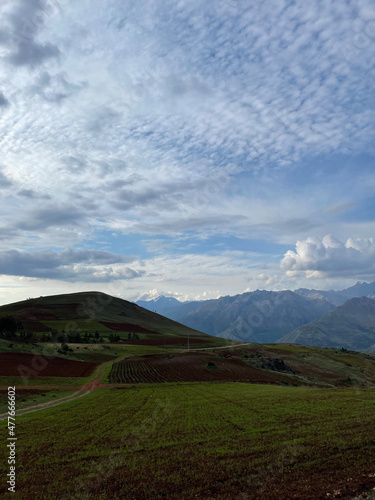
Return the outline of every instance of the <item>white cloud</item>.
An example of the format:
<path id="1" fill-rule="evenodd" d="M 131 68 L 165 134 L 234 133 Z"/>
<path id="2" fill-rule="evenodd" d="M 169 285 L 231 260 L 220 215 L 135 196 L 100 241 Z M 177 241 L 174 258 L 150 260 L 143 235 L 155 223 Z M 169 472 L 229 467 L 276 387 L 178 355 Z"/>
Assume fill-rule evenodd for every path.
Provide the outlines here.
<path id="1" fill-rule="evenodd" d="M 291 277 L 298 276 L 299 273 L 304 273 L 307 277 L 316 278 L 354 276 L 375 279 L 375 241 L 373 238 L 365 239 L 354 239 L 350 238 L 344 243 L 327 234 L 323 239 L 310 237 L 302 241 L 297 241 L 296 246 L 296 251 L 288 250 L 285 254 L 281 262 L 281 268 Z"/>
<path id="2" fill-rule="evenodd" d="M 4 29 L 0 34 L 0 92 L 1 208 L 0 236 L 4 250 L 38 251 L 42 248 L 90 247 L 102 248 L 95 234 L 105 230 L 126 235 L 184 237 L 192 233 L 201 238 L 218 234 L 290 244 L 312 235 L 319 239 L 331 231 L 341 240 L 347 234 L 364 238 L 374 233 L 374 222 L 345 224 L 345 215 L 361 198 L 372 196 L 375 176 L 351 159 L 362 153 L 373 155 L 373 134 L 375 119 L 373 108 L 374 9 L 370 0 L 341 2 L 322 0 L 315 2 L 268 0 L 264 2 L 216 1 L 134 1 L 4 0 L 0 6 L 0 21 Z M 221 261 L 205 250 L 212 263 L 212 277 L 206 293 L 241 291 L 248 286 L 234 280 L 247 273 L 247 260 L 242 258 L 234 279 L 222 272 Z M 87 277 L 82 262 L 75 278 L 108 280 L 127 272 L 111 264 L 111 269 L 90 266 Z M 164 275 L 176 288 L 163 288 L 179 294 L 174 276 L 185 277 L 179 266 L 193 262 L 181 262 L 171 255 Z M 282 287 L 285 280 L 273 269 L 263 276 L 251 275 L 254 286 Z M 198 269 L 184 293 L 193 296 L 202 293 Z M 296 280 L 301 279 L 298 258 L 287 274 L 297 273 Z M 303 269 L 311 277 L 323 273 L 323 269 Z M 208 270 L 205 254 L 201 256 L 203 269 Z M 306 176 L 312 179 L 310 184 L 304 186 Z"/>
<path id="3" fill-rule="evenodd" d="M 127 257 L 113 254 L 103 251 L 79 249 L 81 250 L 68 249 L 58 252 L 50 250 L 41 250 L 29 252 L 21 252 L 17 250 L 4 251 L 0 252 L 0 274 L 4 275 L 21 276 L 35 278 L 62 279 L 69 281 L 110 281 L 114 279 L 132 279 L 142 275 L 144 271 L 136 271 L 130 268 L 125 264 L 136 261 L 134 257 Z"/>

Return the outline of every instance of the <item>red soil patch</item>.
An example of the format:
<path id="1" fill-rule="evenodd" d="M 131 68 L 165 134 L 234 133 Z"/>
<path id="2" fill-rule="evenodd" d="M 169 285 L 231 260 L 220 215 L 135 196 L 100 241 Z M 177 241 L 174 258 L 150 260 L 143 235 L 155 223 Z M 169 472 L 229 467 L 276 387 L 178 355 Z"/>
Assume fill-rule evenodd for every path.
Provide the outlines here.
<path id="1" fill-rule="evenodd" d="M 100 321 L 101 324 L 114 331 L 119 332 L 145 333 L 148 334 L 161 334 L 158 332 L 152 331 L 134 324 L 128 323 L 118 323 L 106 322 Z"/>
<path id="2" fill-rule="evenodd" d="M 51 332 L 52 330 L 51 328 L 37 321 L 27 320 L 22 320 L 21 322 L 25 330 L 37 333 Z"/>
<path id="3" fill-rule="evenodd" d="M 162 337 L 164 338 L 150 339 L 136 340 L 132 340 L 128 342 L 124 341 L 115 342 L 114 344 L 122 344 L 141 345 L 156 346 L 173 345 L 177 345 L 186 346 L 188 343 L 187 338 L 175 337 Z M 190 338 L 189 342 L 190 345 L 195 344 L 206 344 L 210 342 L 209 340 L 201 339 Z"/>
<path id="4" fill-rule="evenodd" d="M 55 357 L 51 357 L 22 353 L 0 353 L 0 376 L 23 376 L 33 378 L 38 376 L 71 377 L 85 377 L 91 374 L 99 364 L 72 360 Z"/>
<path id="5" fill-rule="evenodd" d="M 33 308 L 34 309 L 29 309 L 20 313 L 15 315 L 14 318 L 20 321 L 27 320 L 45 321 L 52 320 L 58 320 L 59 318 L 54 314 L 46 310 Z"/>

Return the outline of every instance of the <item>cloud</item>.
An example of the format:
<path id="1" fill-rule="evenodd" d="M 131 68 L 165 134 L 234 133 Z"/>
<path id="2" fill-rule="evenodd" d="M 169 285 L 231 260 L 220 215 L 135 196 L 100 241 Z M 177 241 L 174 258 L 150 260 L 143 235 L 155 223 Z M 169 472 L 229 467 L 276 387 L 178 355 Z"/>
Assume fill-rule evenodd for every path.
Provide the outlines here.
<path id="1" fill-rule="evenodd" d="M 69 172 L 74 173 L 80 173 L 87 168 L 87 164 L 85 159 L 83 157 L 79 156 L 75 156 L 71 155 L 72 156 L 66 156 L 61 159 L 62 164 L 64 165 Z"/>
<path id="2" fill-rule="evenodd" d="M 272 264 L 268 274 L 252 274 L 251 286 L 285 286 L 289 279 L 276 267 L 288 247 L 311 236 L 319 240 L 331 232 L 344 242 L 348 234 L 354 239 L 373 236 L 372 205 L 361 201 L 372 197 L 375 188 L 373 135 L 375 123 L 373 88 L 375 39 L 372 27 L 375 16 L 371 0 L 338 2 L 331 0 L 319 0 L 308 5 L 301 0 L 291 1 L 244 2 L 227 0 L 208 2 L 202 0 L 147 2 L 147 9 L 138 2 L 113 0 L 85 2 L 66 0 L 3 0 L 0 4 L 0 61 L 0 133 L 2 206 L 0 235 L 3 250 L 38 251 L 42 248 L 98 248 L 120 253 L 128 248 L 142 258 L 159 255 L 165 235 L 177 243 L 164 249 L 171 254 L 165 273 L 171 275 L 171 286 L 162 288 L 178 294 L 180 284 L 172 279 L 180 263 L 172 256 L 190 251 L 211 257 L 210 236 L 227 236 L 226 249 L 237 249 L 235 238 L 249 239 L 248 252 L 264 250 L 261 264 Z M 215 259 L 218 278 L 211 279 L 210 289 L 227 291 L 217 283 L 221 279 L 232 292 L 244 290 L 237 277 L 247 273 L 249 261 L 241 258 L 241 268 L 229 284 L 227 276 L 220 275 L 220 259 Z M 294 282 L 307 280 L 302 261 L 297 259 L 287 272 L 299 273 Z M 122 263 L 102 264 L 103 276 L 124 272 Z M 197 270 L 188 294 L 199 295 L 202 281 Z M 149 273 L 145 274 L 145 290 L 160 288 Z M 207 244 L 187 248 L 190 236 Z M 150 241 L 157 235 L 162 243 L 141 244 L 145 234 Z M 265 252 L 271 242 L 286 245 L 271 252 Z M 78 263 L 83 277 L 85 264 Z"/>
<path id="3" fill-rule="evenodd" d="M 109 281 L 113 279 L 132 279 L 141 276 L 143 272 L 132 269 L 125 265 L 125 264 L 135 261 L 134 257 L 127 257 L 113 254 L 104 251 L 80 249 L 80 250 L 67 249 L 63 251 L 58 252 L 50 250 L 38 250 L 30 252 L 22 252 L 17 250 L 5 251 L 0 252 L 0 274 L 6 275 L 31 277 L 49 279 L 61 279 L 69 281 Z"/>
<path id="4" fill-rule="evenodd" d="M 0 173 L 0 189 L 7 188 L 11 186 L 12 186 L 13 182 L 5 175 L 1 172 Z"/>
<path id="5" fill-rule="evenodd" d="M 296 276 L 300 273 L 304 273 L 308 277 L 319 277 L 332 276 L 339 277 L 344 276 L 371 277 L 372 280 L 375 276 L 375 241 L 373 238 L 365 239 L 354 239 L 350 238 L 344 243 L 329 235 L 321 239 L 314 237 L 310 237 L 305 240 L 296 242 L 296 251 L 288 250 L 285 254 L 281 262 L 281 269 L 285 271 L 290 276 Z"/>
<path id="6" fill-rule="evenodd" d="M 46 194 L 42 194 L 38 193 L 33 190 L 29 189 L 25 189 L 18 191 L 18 195 L 32 200 L 37 199 L 51 199 L 51 196 L 50 196 Z"/>
<path id="7" fill-rule="evenodd" d="M 47 42 L 43 43 L 37 40 L 38 34 L 43 26 L 46 18 L 54 13 L 56 9 L 52 2 L 44 0 L 15 0 L 6 4 L 10 7 L 10 12 L 6 10 L 2 22 L 4 28 L 3 35 L 0 39 L 0 43 L 6 47 L 8 53 L 5 59 L 11 64 L 17 66 L 28 66 L 33 67 L 38 66 L 48 59 L 57 58 L 60 53 L 59 49 L 51 43 Z"/>
<path id="8" fill-rule="evenodd" d="M 27 218 L 16 224 L 17 228 L 29 231 L 36 231 L 42 229 L 44 230 L 50 227 L 59 227 L 69 225 L 78 225 L 84 215 L 76 208 L 72 206 L 59 207 L 53 206 L 46 206 L 45 208 L 35 209 L 31 212 L 27 214 Z"/>
<path id="9" fill-rule="evenodd" d="M 36 94 L 43 98 L 46 102 L 59 103 L 63 100 L 75 95 L 81 90 L 87 86 L 87 82 L 84 81 L 77 84 L 72 83 L 67 80 L 67 75 L 62 72 L 52 75 L 46 71 L 43 71 L 38 78 L 35 84 L 31 85 L 30 91 L 31 95 Z"/>
<path id="10" fill-rule="evenodd" d="M 3 93 L 3 92 L 0 91 L 0 107 L 2 107 L 4 108 L 9 106 L 10 104 L 9 102 L 5 97 Z"/>

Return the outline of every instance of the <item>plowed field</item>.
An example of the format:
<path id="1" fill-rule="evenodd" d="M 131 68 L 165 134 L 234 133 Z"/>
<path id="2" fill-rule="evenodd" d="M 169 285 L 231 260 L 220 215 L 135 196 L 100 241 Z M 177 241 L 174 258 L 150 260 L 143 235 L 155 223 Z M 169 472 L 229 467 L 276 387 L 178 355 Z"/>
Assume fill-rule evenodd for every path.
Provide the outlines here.
<path id="1" fill-rule="evenodd" d="M 37 375 L 44 377 L 48 376 L 59 377 L 85 377 L 91 374 L 98 365 L 98 363 L 83 362 L 55 357 L 51 357 L 22 353 L 10 353 L 0 353 L 0 376 L 19 376 L 24 374 L 28 374 L 36 377 Z"/>
<path id="2" fill-rule="evenodd" d="M 172 382 L 215 381 L 237 381 L 257 383 L 300 385 L 297 381 L 285 375 L 258 369 L 251 366 L 237 358 L 224 359 L 217 356 L 204 353 L 187 353 L 173 356 L 155 354 L 124 360 L 114 364 L 109 375 L 109 382 L 114 383 L 149 383 Z"/>

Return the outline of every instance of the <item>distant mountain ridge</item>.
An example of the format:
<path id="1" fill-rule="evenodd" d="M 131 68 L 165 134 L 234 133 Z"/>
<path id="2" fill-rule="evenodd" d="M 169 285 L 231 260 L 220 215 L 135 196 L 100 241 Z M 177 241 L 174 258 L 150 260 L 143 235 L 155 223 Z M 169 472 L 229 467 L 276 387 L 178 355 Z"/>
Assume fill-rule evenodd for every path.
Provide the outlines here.
<path id="1" fill-rule="evenodd" d="M 358 297 L 364 296 L 370 299 L 375 297 L 375 283 L 358 282 L 353 286 L 341 291 L 331 290 L 299 289 L 292 291 L 271 292 L 258 290 L 234 296 L 229 296 L 203 301 L 180 302 L 176 299 L 171 297 L 160 297 L 151 301 L 138 301 L 143 306 L 190 327 L 215 336 L 249 342 L 271 342 L 282 341 L 286 338 L 297 338 L 287 336 L 304 325 L 308 325 L 343 305 L 346 301 Z M 351 348 L 362 350 L 367 341 L 363 340 L 357 344 L 352 342 Z M 323 339 L 319 335 L 315 335 L 314 345 L 322 345 Z M 337 344 L 341 343 L 337 338 Z"/>
<path id="2" fill-rule="evenodd" d="M 164 314 L 194 329 L 199 325 L 200 331 L 216 336 L 249 342 L 274 342 L 287 333 L 301 324 L 305 324 L 333 309 L 333 305 L 325 301 L 304 298 L 290 291 L 278 292 L 258 291 L 232 296 L 228 296 L 200 302 L 182 303 L 170 310 L 163 309 Z M 151 308 L 156 304 L 152 301 Z"/>
<path id="3" fill-rule="evenodd" d="M 342 305 L 318 319 L 306 325 L 297 328 L 279 340 L 283 343 L 296 343 L 304 345 L 318 345 L 324 347 L 345 348 L 351 350 L 370 351 L 375 344 L 375 300 L 367 297 L 351 298 Z"/>
<path id="4" fill-rule="evenodd" d="M 330 290 L 326 291 L 322 290 L 311 290 L 302 288 L 295 290 L 295 293 L 308 298 L 318 298 L 326 300 L 336 306 L 340 306 L 347 300 L 352 298 L 365 296 L 368 297 L 375 294 L 375 282 L 368 283 L 359 281 L 353 286 L 348 288 L 341 291 Z"/>
<path id="5" fill-rule="evenodd" d="M 305 324 L 333 309 L 332 305 L 324 301 L 312 299 L 306 299 L 290 291 L 278 292 L 258 291 L 230 297 L 223 297 L 219 299 L 207 302 L 198 309 L 192 311 L 179 320 L 190 327 L 195 329 L 198 324 L 203 331 L 216 336 L 249 342 L 258 342 L 262 343 L 275 342 L 286 333 L 300 325 Z"/>

